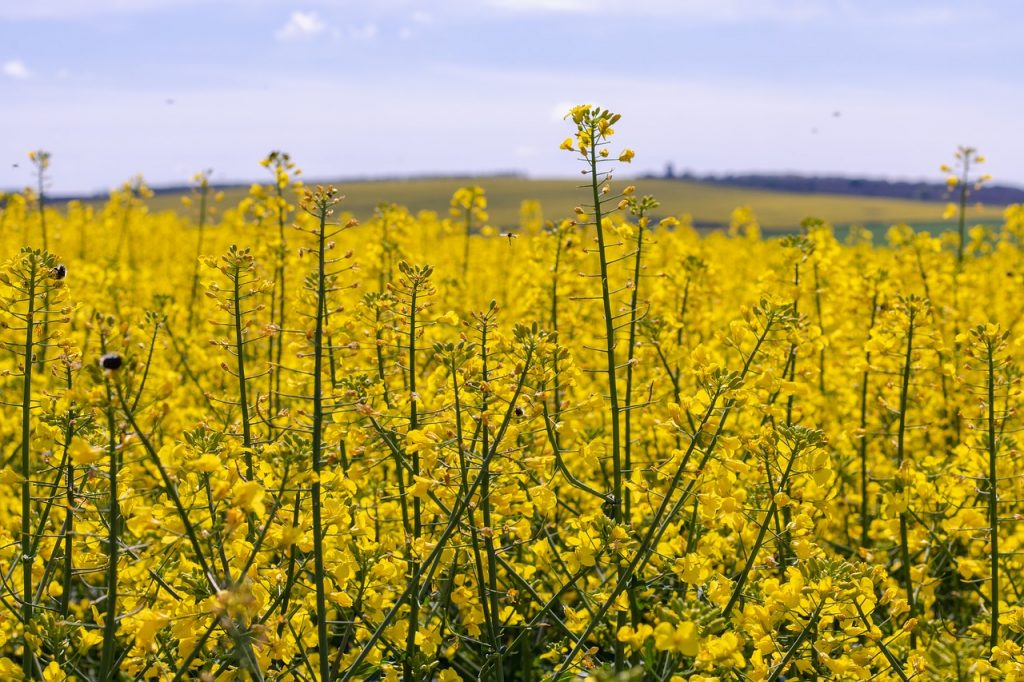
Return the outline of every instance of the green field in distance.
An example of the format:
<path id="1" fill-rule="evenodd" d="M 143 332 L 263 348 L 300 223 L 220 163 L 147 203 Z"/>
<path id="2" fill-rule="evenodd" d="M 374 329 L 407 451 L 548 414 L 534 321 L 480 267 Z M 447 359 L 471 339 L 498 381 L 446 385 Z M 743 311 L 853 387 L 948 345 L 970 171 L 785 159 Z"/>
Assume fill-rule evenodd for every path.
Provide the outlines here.
<path id="1" fill-rule="evenodd" d="M 612 190 L 635 183 L 638 194 L 653 194 L 661 203 L 657 216 L 690 214 L 698 226 L 714 227 L 728 224 L 732 209 L 741 206 L 752 207 L 765 231 L 788 231 L 796 229 L 803 218 L 810 216 L 821 218 L 837 226 L 862 225 L 877 228 L 904 222 L 919 228 L 954 227 L 954 221 L 942 221 L 943 203 L 877 197 L 779 192 L 714 185 L 705 183 L 660 179 L 617 179 Z M 461 178 L 335 182 L 346 197 L 341 208 L 361 220 L 369 219 L 379 202 L 403 204 L 414 211 L 431 210 L 445 214 L 451 194 L 459 187 L 471 184 L 481 185 L 487 193 L 491 223 L 499 227 L 515 227 L 519 222 L 520 203 L 533 198 L 541 203 L 545 220 L 572 217 L 574 206 L 586 202 L 588 194 L 574 180 L 507 177 L 467 177 Z M 1003 206 L 972 207 L 969 213 L 969 223 L 997 223 L 1002 217 Z M 161 193 L 149 201 L 153 210 L 185 210 L 177 193 Z M 247 188 L 226 188 L 223 206 L 231 206 L 245 196 Z"/>

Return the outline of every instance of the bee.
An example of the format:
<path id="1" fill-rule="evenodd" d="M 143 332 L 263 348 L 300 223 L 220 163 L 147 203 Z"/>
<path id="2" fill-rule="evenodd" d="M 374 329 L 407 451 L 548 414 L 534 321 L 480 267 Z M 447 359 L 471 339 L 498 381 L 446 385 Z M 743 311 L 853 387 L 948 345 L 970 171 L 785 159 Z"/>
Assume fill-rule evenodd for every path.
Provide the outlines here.
<path id="1" fill-rule="evenodd" d="M 123 364 L 123 359 L 118 353 L 107 353 L 100 357 L 99 362 L 100 366 L 105 370 L 111 371 L 115 371 L 121 368 Z"/>

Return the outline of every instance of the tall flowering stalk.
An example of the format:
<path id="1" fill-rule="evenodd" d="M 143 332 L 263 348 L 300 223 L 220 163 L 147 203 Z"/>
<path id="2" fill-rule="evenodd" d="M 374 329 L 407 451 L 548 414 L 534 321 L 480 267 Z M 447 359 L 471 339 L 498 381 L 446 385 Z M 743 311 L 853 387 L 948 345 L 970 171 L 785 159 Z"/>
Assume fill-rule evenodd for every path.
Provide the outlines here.
<path id="1" fill-rule="evenodd" d="M 1002 525 L 1000 517 L 1000 482 L 1006 484 L 1001 457 L 1003 449 L 1013 444 L 1005 436 L 1008 420 L 1017 413 L 1011 400 L 1019 391 L 1013 385 L 1019 381 L 1020 374 L 1009 354 L 1010 332 L 1002 329 L 998 324 L 989 323 L 971 328 L 962 338 L 968 359 L 973 365 L 971 373 L 982 378 L 980 384 L 968 383 L 972 388 L 980 389 L 981 412 L 977 430 L 980 436 L 980 449 L 984 454 L 982 495 L 985 501 L 985 511 L 988 522 L 989 614 L 989 647 L 995 647 L 999 644 L 1001 607 L 1000 530 Z M 1001 408 L 998 404 L 1000 397 L 1005 402 Z"/>
<path id="2" fill-rule="evenodd" d="M 611 195 L 609 183 L 612 177 L 611 171 L 603 168 L 611 160 L 608 146 L 614 131 L 612 127 L 621 117 L 606 110 L 588 105 L 574 106 L 568 115 L 577 129 L 575 136 L 564 141 L 562 148 L 579 154 L 586 167 L 591 195 L 591 203 L 585 208 L 579 206 L 576 210 L 577 216 L 584 219 L 595 229 L 599 263 L 600 297 L 604 320 L 604 353 L 611 430 L 610 455 L 612 466 L 612 488 L 608 495 L 609 515 L 616 523 L 622 521 L 622 499 L 623 479 L 620 407 L 617 376 L 619 369 L 616 358 L 616 317 L 613 312 L 613 291 L 610 279 L 609 267 L 612 257 L 609 252 L 612 245 L 608 234 L 609 226 L 606 222 L 607 213 L 614 211 L 622 197 Z M 627 162 L 633 157 L 628 149 L 618 157 Z"/>
<path id="3" fill-rule="evenodd" d="M 354 221 L 343 224 L 334 223 L 334 215 L 341 198 L 334 186 L 318 186 L 312 190 L 305 190 L 301 207 L 314 221 L 312 226 L 299 228 L 312 236 L 313 244 L 303 250 L 315 258 L 315 269 L 305 281 L 306 293 L 315 309 L 309 317 L 310 328 L 303 332 L 309 343 L 309 355 L 312 360 L 312 381 L 308 430 L 311 438 L 312 470 L 310 498 L 314 568 L 317 656 L 320 679 L 328 682 L 332 677 L 330 656 L 329 617 L 327 603 L 327 575 L 325 565 L 325 526 L 323 518 L 323 495 L 321 477 L 325 472 L 328 444 L 325 440 L 325 431 L 330 418 L 341 409 L 334 396 L 335 380 L 330 372 L 333 368 L 334 347 L 331 341 L 334 333 L 327 327 L 332 308 L 329 298 L 342 287 L 338 282 L 339 274 L 350 269 L 351 251 L 336 257 L 331 253 L 337 246 L 336 240 L 343 231 L 356 225 Z"/>
<path id="4" fill-rule="evenodd" d="M 0 281 L 6 289 L 0 306 L 10 318 L 3 326 L 23 334 L 23 342 L 5 341 L 4 345 L 15 356 L 17 364 L 15 372 L 21 376 L 20 466 L 17 473 L 20 478 L 21 513 L 19 539 L 21 548 L 22 580 L 20 598 L 20 618 L 25 636 L 22 659 L 22 673 L 27 679 L 35 676 L 36 654 L 32 643 L 35 632 L 36 602 L 33 589 L 33 568 L 36 558 L 37 538 L 32 526 L 33 510 L 33 491 L 36 462 L 33 456 L 33 411 L 39 407 L 34 369 L 43 350 L 55 343 L 56 337 L 50 332 L 49 321 L 64 320 L 68 311 L 55 310 L 51 307 L 66 302 L 65 284 L 66 268 L 50 253 L 25 247 L 18 256 L 7 263 L 0 275 Z"/>
<path id="5" fill-rule="evenodd" d="M 588 105 L 574 106 L 567 116 L 576 127 L 575 137 L 566 139 L 561 148 L 579 153 L 589 177 L 591 201 L 587 206 L 575 209 L 578 217 L 588 216 L 588 224 L 593 226 L 596 235 L 601 291 L 600 296 L 604 319 L 604 353 L 611 431 L 610 456 L 612 467 L 612 484 L 607 501 L 607 515 L 617 524 L 623 521 L 623 507 L 624 473 L 624 451 L 621 418 L 622 412 L 618 384 L 617 341 L 616 336 L 620 315 L 613 311 L 613 297 L 622 290 L 611 285 L 610 265 L 618 259 L 610 252 L 621 243 L 612 241 L 618 237 L 618 233 L 609 234 L 612 227 L 607 221 L 612 213 L 628 205 L 633 190 L 630 186 L 620 195 L 613 195 L 611 189 L 612 171 L 604 168 L 612 160 L 608 147 L 614 131 L 613 127 L 622 117 L 605 109 Z M 631 343 L 635 343 L 635 310 L 631 307 L 626 323 Z M 616 641 L 615 670 L 624 670 L 624 647 Z M 617 156 L 618 161 L 629 163 L 633 157 L 633 152 L 627 149 Z M 635 269 L 639 273 L 641 247 L 638 247 Z M 619 613 L 619 626 L 625 625 L 625 613 Z M 632 360 L 633 349 L 629 348 L 627 352 Z"/>
<path id="6" fill-rule="evenodd" d="M 200 277 L 201 259 L 203 251 L 204 239 L 210 208 L 211 195 L 210 178 L 211 171 L 207 170 L 196 174 L 192 181 L 196 183 L 193 189 L 193 196 L 183 197 L 183 201 L 187 207 L 198 202 L 197 237 L 196 258 L 194 268 L 189 299 L 187 331 L 191 332 L 198 312 L 198 300 Z M 222 193 L 217 193 L 214 197 L 222 197 Z"/>
<path id="7" fill-rule="evenodd" d="M 471 255 L 470 251 L 474 229 L 484 226 L 489 217 L 486 211 L 487 205 L 487 199 L 483 188 L 473 185 L 458 189 L 451 198 L 449 212 L 452 218 L 461 220 L 461 227 L 463 238 L 463 252 L 461 273 L 463 282 L 467 278 L 471 261 Z"/>
<path id="8" fill-rule="evenodd" d="M 265 210 L 277 229 L 277 238 L 274 250 L 273 288 L 270 307 L 273 327 L 280 333 L 270 336 L 268 347 L 268 360 L 273 370 L 268 376 L 268 389 L 274 411 L 280 411 L 282 406 L 281 383 L 281 372 L 287 326 L 287 279 L 288 245 L 286 237 L 286 229 L 294 208 L 288 201 L 287 191 L 300 192 L 302 187 L 294 178 L 301 173 L 287 152 L 273 151 L 261 161 L 261 165 L 270 170 L 273 176 L 273 183 L 266 195 L 261 189 L 260 194 L 265 200 Z"/>
<path id="9" fill-rule="evenodd" d="M 36 171 L 36 184 L 35 188 L 39 219 L 42 250 L 47 251 L 49 247 L 46 210 L 46 187 L 47 179 L 46 174 L 51 162 L 51 154 L 47 151 L 41 149 L 29 152 L 29 158 Z"/>
<path id="10" fill-rule="evenodd" d="M 250 382 L 270 373 L 269 367 L 262 373 L 252 374 L 247 367 L 248 348 L 251 344 L 259 342 L 268 333 L 265 327 L 259 327 L 253 318 L 264 309 L 264 304 L 260 302 L 262 295 L 272 287 L 272 283 L 259 278 L 255 259 L 250 250 L 233 245 L 218 259 L 206 259 L 206 265 L 219 271 L 227 280 L 227 288 L 215 282 L 210 284 L 207 295 L 217 301 L 218 307 L 227 315 L 227 319 L 214 323 L 227 328 L 227 336 L 215 339 L 211 342 L 225 350 L 233 357 L 232 365 L 224 363 L 223 368 L 237 379 L 237 403 L 240 413 L 240 423 L 247 480 L 255 480 L 253 453 L 255 441 L 253 432 L 254 406 Z"/>
<path id="11" fill-rule="evenodd" d="M 956 149 L 954 166 L 943 164 L 939 169 L 947 175 L 947 188 L 950 193 L 955 193 L 956 202 L 947 206 L 945 217 L 957 217 L 956 261 L 958 270 L 962 269 L 966 251 L 967 229 L 967 204 L 970 194 L 991 180 L 991 175 L 983 174 L 974 178 L 972 172 L 976 166 L 985 163 L 986 159 L 976 148 L 968 146 L 960 146 Z"/>

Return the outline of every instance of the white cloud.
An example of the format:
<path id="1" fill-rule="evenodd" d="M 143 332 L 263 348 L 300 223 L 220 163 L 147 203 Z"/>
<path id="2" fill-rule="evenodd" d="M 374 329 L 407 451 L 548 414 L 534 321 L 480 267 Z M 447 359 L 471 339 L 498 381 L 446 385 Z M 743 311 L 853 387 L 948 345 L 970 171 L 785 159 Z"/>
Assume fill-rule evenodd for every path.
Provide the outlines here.
<path id="1" fill-rule="evenodd" d="M 14 59 L 4 63 L 2 67 L 2 71 L 5 76 L 16 79 L 26 79 L 30 77 L 30 72 L 22 61 L 18 59 Z"/>
<path id="2" fill-rule="evenodd" d="M 289 41 L 310 38 L 322 33 L 327 29 L 327 24 L 314 12 L 293 11 L 288 20 L 275 34 L 275 38 L 280 41 Z"/>
<path id="3" fill-rule="evenodd" d="M 378 35 L 378 28 L 376 24 L 372 23 L 368 23 L 364 25 L 356 27 L 349 27 L 348 34 L 351 39 L 358 41 L 367 41 L 372 40 Z"/>
<path id="4" fill-rule="evenodd" d="M 412 26 L 408 25 L 401 26 L 398 30 L 398 37 L 402 40 L 408 40 L 417 34 L 419 28 L 430 26 L 434 23 L 434 19 L 433 15 L 423 11 L 418 10 L 413 12 L 408 18 Z M 414 30 L 413 26 L 417 27 Z"/>

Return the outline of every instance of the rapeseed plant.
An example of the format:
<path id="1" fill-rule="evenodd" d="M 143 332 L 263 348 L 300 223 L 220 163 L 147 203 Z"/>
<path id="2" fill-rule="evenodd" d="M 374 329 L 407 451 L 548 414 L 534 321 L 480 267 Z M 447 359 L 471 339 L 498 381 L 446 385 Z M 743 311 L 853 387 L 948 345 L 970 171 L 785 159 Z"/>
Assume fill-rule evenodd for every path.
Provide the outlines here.
<path id="1" fill-rule="evenodd" d="M 0 243 L 13 257 L 0 273 L 0 342 L 5 350 L 0 519 L 0 671 L 5 680 L 540 680 L 1024 679 L 1024 606 L 1019 602 L 1024 481 L 1019 465 L 1022 329 L 1017 293 L 1024 284 L 1024 209 L 1009 207 L 1003 228 L 970 229 L 964 218 L 979 156 L 962 148 L 955 172 L 959 219 L 955 241 L 895 225 L 881 247 L 860 230 L 841 243 L 826 220 L 809 218 L 783 238 L 762 231 L 752 209 L 737 209 L 727 232 L 702 234 L 612 173 L 635 153 L 610 148 L 621 117 L 598 106 L 573 107 L 564 148 L 578 157 L 585 180 L 577 210 L 546 222 L 552 208 L 524 201 L 519 230 L 502 234 L 488 223 L 484 188 L 456 191 L 448 218 L 382 203 L 371 216 L 349 216 L 336 188 L 303 188 L 290 156 L 276 151 L 261 161 L 273 178 L 212 218 L 216 192 L 205 175 L 196 177 L 195 212 L 151 213 L 140 178 L 116 189 L 104 206 L 79 201 L 60 211 L 44 190 L 49 155 L 36 154 L 37 188 L 1 199 Z M 181 239 L 195 240 L 196 253 L 181 254 Z"/>

